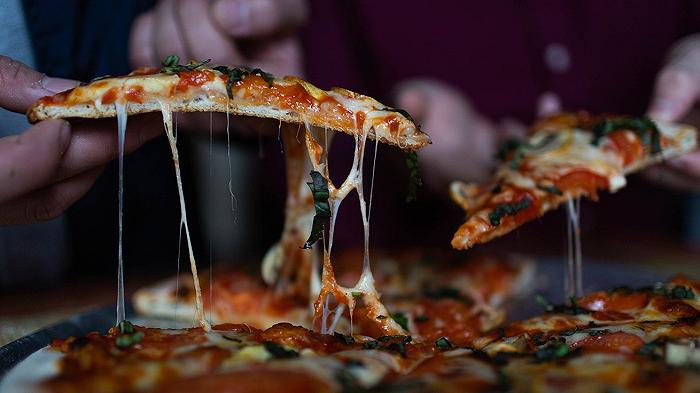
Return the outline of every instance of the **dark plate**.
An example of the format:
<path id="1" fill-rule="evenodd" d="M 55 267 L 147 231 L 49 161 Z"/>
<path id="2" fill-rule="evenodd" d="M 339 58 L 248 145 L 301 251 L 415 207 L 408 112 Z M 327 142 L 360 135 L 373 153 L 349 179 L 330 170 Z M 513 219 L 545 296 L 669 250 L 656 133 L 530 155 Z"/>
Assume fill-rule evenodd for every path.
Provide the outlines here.
<path id="1" fill-rule="evenodd" d="M 0 378 L 13 367 L 30 355 L 40 349 L 50 344 L 54 339 L 65 338 L 72 336 L 80 336 L 93 331 L 98 331 L 105 333 L 110 327 L 114 326 L 115 321 L 116 311 L 114 306 L 106 306 L 73 317 L 16 340 L 0 348 Z M 127 315 L 133 315 L 133 309 L 129 303 L 127 306 Z"/>

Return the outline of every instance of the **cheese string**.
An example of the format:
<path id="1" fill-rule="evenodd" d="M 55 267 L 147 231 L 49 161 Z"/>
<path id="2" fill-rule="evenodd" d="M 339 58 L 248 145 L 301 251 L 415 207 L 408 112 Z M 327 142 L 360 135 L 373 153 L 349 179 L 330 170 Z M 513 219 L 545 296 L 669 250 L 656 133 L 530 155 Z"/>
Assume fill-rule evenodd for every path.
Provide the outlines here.
<path id="1" fill-rule="evenodd" d="M 115 109 L 117 117 L 118 133 L 118 169 L 119 173 L 118 186 L 118 261 L 117 284 L 116 325 L 126 319 L 125 313 L 123 255 L 123 205 L 124 201 L 123 194 L 124 190 L 123 177 L 124 150 L 126 126 L 127 126 L 127 117 L 126 102 L 118 99 L 115 103 Z"/>
<path id="2" fill-rule="evenodd" d="M 209 300 L 209 323 L 212 324 L 213 322 L 212 314 L 213 310 L 213 266 L 212 243 L 212 236 L 210 233 L 209 238 Z M 209 135 L 208 158 L 208 165 L 209 185 L 213 184 L 213 167 L 212 163 L 213 149 L 213 112 L 209 112 Z"/>
<path id="3" fill-rule="evenodd" d="M 166 132 L 172 153 L 175 170 L 176 179 L 180 201 L 180 208 L 181 212 L 180 227 L 184 225 L 189 254 L 190 264 L 195 292 L 195 317 L 201 327 L 208 331 L 212 328 L 205 318 L 204 314 L 201 290 L 189 229 L 186 211 L 184 193 L 182 185 L 180 168 L 179 163 L 179 156 L 173 131 L 172 113 L 169 104 L 161 101 L 160 103 L 164 126 Z"/>

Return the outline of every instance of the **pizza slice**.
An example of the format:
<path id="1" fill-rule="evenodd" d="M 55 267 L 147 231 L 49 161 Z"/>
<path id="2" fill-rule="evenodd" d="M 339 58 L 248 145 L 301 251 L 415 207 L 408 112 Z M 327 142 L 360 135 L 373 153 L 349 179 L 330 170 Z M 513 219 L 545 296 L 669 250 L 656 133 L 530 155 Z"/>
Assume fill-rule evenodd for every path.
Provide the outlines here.
<path id="1" fill-rule="evenodd" d="M 200 284 L 187 220 L 172 113 L 210 111 L 238 115 L 276 119 L 282 122 L 303 125 L 306 131 L 306 143 L 300 144 L 288 131 L 284 133 L 285 150 L 290 152 L 287 161 L 288 190 L 285 227 L 279 244 L 272 249 L 263 266 L 264 277 L 281 296 L 294 295 L 301 298 L 313 297 L 320 291 L 321 281 L 328 286 L 332 264 L 330 259 L 331 240 L 323 257 L 325 274 L 318 280 L 318 261 L 314 266 L 314 250 L 309 250 L 323 235 L 327 220 L 331 222 L 328 238 L 332 239 L 337 210 L 331 212 L 330 205 L 337 207 L 350 191 L 357 190 L 362 208 L 362 215 L 366 215 L 361 168 L 367 139 L 393 145 L 410 152 L 430 143 L 430 138 L 421 131 L 407 112 L 384 105 L 369 97 L 340 88 L 324 91 L 301 79 L 294 77 L 278 78 L 261 70 L 247 67 L 209 66 L 207 61 L 180 65 L 178 56 L 169 56 L 159 68 L 143 68 L 123 77 L 105 77 L 56 95 L 42 98 L 29 108 L 27 115 L 31 122 L 52 118 L 89 118 L 116 117 L 118 125 L 118 141 L 123 144 L 127 116 L 147 112 L 162 112 L 164 125 L 172 151 L 180 201 L 181 216 L 187 242 L 195 296 L 195 313 L 200 326 L 207 327 Z M 355 165 L 339 192 L 332 184 L 327 170 L 328 150 L 309 143 L 309 138 L 327 141 L 327 130 L 343 131 L 355 139 Z M 363 289 L 376 310 L 384 310 L 370 278 Z M 123 285 L 121 251 L 119 251 L 119 282 L 118 319 L 123 319 Z M 366 248 L 365 277 L 371 276 Z M 120 202 L 122 193 L 122 155 L 120 155 Z M 312 183 L 305 184 L 307 168 L 311 168 Z M 300 226 L 307 224 L 313 213 L 311 228 Z M 397 324 L 392 331 L 401 331 Z M 367 233 L 368 220 L 364 219 Z"/>
<path id="2" fill-rule="evenodd" d="M 543 120 L 534 125 L 531 136 L 525 141 L 510 140 L 499 149 L 499 157 L 502 162 L 491 182 L 484 184 L 468 184 L 460 181 L 452 182 L 450 189 L 451 198 L 467 212 L 466 222 L 457 230 L 452 240 L 452 246 L 457 249 L 467 249 L 506 234 L 523 224 L 534 219 L 572 199 L 582 196 L 597 200 L 599 189 L 614 192 L 626 185 L 625 175 L 662 161 L 694 150 L 698 144 L 696 130 L 688 126 L 653 121 L 647 118 L 633 118 L 617 116 L 593 116 L 585 112 L 560 114 Z"/>
<path id="3" fill-rule="evenodd" d="M 123 104 L 127 115 L 162 111 L 162 103 L 166 103 L 172 112 L 217 112 L 248 116 L 276 119 L 286 123 L 296 123 L 345 132 L 352 135 L 358 134 L 366 127 L 374 130 L 367 137 L 410 150 L 415 150 L 430 143 L 430 138 L 417 127 L 407 112 L 387 106 L 370 97 L 340 88 L 325 91 L 299 78 L 290 76 L 279 78 L 256 68 L 223 66 L 209 66 L 208 61 L 180 65 L 178 56 L 169 56 L 160 68 L 149 67 L 138 69 L 126 76 L 97 78 L 88 83 L 58 94 L 40 99 L 28 109 L 27 115 L 30 122 L 56 118 L 95 118 L 116 117 L 118 108 L 115 104 Z"/>

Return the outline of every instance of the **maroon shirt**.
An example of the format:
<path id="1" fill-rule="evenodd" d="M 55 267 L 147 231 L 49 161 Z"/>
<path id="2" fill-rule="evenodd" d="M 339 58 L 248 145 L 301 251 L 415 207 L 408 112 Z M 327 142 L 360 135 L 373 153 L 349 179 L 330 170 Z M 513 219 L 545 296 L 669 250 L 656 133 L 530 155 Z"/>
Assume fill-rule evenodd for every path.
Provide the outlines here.
<path id="1" fill-rule="evenodd" d="M 480 112 L 493 119 L 509 116 L 528 123 L 533 120 L 537 98 L 547 90 L 556 93 L 567 110 L 585 109 L 594 112 L 613 112 L 640 115 L 645 111 L 651 94 L 654 79 L 671 45 L 681 37 L 700 30 L 700 1 L 528 1 L 524 0 L 468 1 L 339 1 L 317 0 L 311 2 L 311 18 L 304 35 L 307 78 L 321 87 L 341 86 L 367 94 L 391 104 L 390 92 L 398 82 L 417 77 L 437 78 L 458 88 L 469 98 Z M 397 244 L 432 245 L 447 249 L 453 232 L 463 220 L 464 213 L 445 198 L 423 192 L 419 203 L 411 207 L 405 206 L 406 173 L 396 148 L 380 148 L 372 220 L 371 246 L 385 247 Z M 593 208 L 585 204 L 583 222 L 590 232 L 599 229 L 639 227 L 669 229 L 679 217 L 664 209 L 649 209 L 654 204 L 681 206 L 682 197 L 632 179 L 629 188 L 619 196 L 602 195 L 603 202 Z M 518 250 L 533 236 L 542 245 L 559 249 L 564 228 L 561 213 L 544 217 L 545 224 L 533 224 L 509 239 L 519 244 Z M 360 245 L 362 241 L 361 222 L 356 202 L 348 200 L 339 215 L 335 249 Z M 339 134 L 331 159 L 331 175 L 346 173 L 352 146 L 352 140 Z M 373 148 L 371 144 L 367 151 L 370 158 Z"/>

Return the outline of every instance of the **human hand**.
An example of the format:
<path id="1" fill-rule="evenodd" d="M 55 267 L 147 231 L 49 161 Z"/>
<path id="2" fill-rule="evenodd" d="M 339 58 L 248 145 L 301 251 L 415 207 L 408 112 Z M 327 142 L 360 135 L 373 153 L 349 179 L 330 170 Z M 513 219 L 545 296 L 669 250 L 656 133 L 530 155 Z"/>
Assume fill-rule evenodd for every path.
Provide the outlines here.
<path id="1" fill-rule="evenodd" d="M 72 125 L 63 120 L 47 120 L 30 127 L 21 134 L 0 138 L 0 225 L 15 224 L 46 220 L 56 217 L 88 191 L 106 163 L 118 156 L 116 121 L 85 121 Z M 0 56 L 0 107 L 22 113 L 38 98 L 59 92 L 75 86 L 78 82 L 48 77 L 8 57 Z M 155 118 L 144 118 L 131 122 L 125 141 L 125 151 L 129 153 L 161 132 L 162 127 Z"/>
<path id="2" fill-rule="evenodd" d="M 700 34 L 695 34 L 682 39 L 670 50 L 666 64 L 658 74 L 648 113 L 650 117 L 665 121 L 682 122 L 700 126 L 700 113 L 696 107 L 700 98 Z M 700 191 L 700 150 L 668 161 L 665 165 L 650 168 L 644 173 L 648 178 L 678 189 Z"/>
<path id="3" fill-rule="evenodd" d="M 158 66 L 165 57 L 174 53 L 185 61 L 212 59 L 212 63 L 232 65 L 249 65 L 277 75 L 302 75 L 302 51 L 295 31 L 307 18 L 307 5 L 305 0 L 160 0 L 155 8 L 139 16 L 132 27 L 130 38 L 130 60 L 133 66 Z M 202 124 L 209 125 L 209 115 L 200 113 L 187 113 L 179 118 L 180 127 L 194 131 L 202 131 Z M 260 131 L 259 122 L 241 118 L 230 123 L 239 135 L 257 135 Z M 212 116 L 212 129 L 218 133 L 226 129 L 226 118 L 222 115 Z M 274 130 L 274 126 L 263 129 Z"/>
<path id="4" fill-rule="evenodd" d="M 417 79 L 400 83 L 396 89 L 396 105 L 408 111 L 431 137 L 433 144 L 422 149 L 418 155 L 424 174 L 424 182 L 437 192 L 443 193 L 449 183 L 455 179 L 480 182 L 488 179 L 496 163 L 495 154 L 499 144 L 509 138 L 525 136 L 526 127 L 516 120 L 506 118 L 496 124 L 476 111 L 466 97 L 455 89 L 440 81 L 425 79 Z M 551 104 L 546 100 L 545 105 Z"/>

